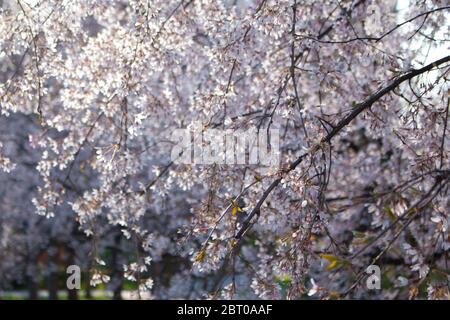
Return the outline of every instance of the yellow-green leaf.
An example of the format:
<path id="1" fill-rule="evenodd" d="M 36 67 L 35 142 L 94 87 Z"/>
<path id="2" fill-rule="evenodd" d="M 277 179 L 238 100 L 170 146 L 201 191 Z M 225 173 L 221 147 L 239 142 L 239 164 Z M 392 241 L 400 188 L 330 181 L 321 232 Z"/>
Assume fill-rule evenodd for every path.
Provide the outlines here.
<path id="1" fill-rule="evenodd" d="M 354 231 L 353 230 L 353 234 L 355 238 L 359 238 L 360 239 L 365 238 L 366 234 L 364 232 Z"/>
<path id="2" fill-rule="evenodd" d="M 398 219 L 397 218 L 395 214 L 391 208 L 389 207 L 385 207 L 385 210 L 387 214 L 389 219 L 394 222 Z"/>
<path id="3" fill-rule="evenodd" d="M 338 260 L 339 258 L 333 255 L 325 254 L 320 254 L 320 257 L 330 262 L 333 262 Z"/>
<path id="4" fill-rule="evenodd" d="M 339 266 L 338 261 L 339 260 L 335 260 L 331 262 L 326 268 L 327 271 L 330 271 L 334 269 Z"/>
<path id="5" fill-rule="evenodd" d="M 329 262 L 331 262 L 326 266 L 325 270 L 330 271 L 339 267 L 342 265 L 342 262 L 339 257 L 333 255 L 325 254 L 320 254 L 320 257 Z"/>
<path id="6" fill-rule="evenodd" d="M 206 256 L 206 250 L 204 249 L 202 249 L 197 255 L 195 259 L 198 262 L 203 262 Z"/>
<path id="7" fill-rule="evenodd" d="M 236 200 L 232 200 L 232 216 L 236 216 L 238 212 L 242 212 L 243 211 L 238 205 Z"/>

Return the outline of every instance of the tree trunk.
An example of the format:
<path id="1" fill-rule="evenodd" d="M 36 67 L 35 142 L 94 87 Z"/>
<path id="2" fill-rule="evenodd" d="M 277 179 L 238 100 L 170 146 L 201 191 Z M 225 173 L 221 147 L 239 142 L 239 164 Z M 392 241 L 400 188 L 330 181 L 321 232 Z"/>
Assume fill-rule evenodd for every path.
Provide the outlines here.
<path id="1" fill-rule="evenodd" d="M 87 273 L 86 271 L 85 282 L 85 296 L 88 300 L 92 299 L 92 296 L 90 282 L 90 277 L 91 275 L 89 271 Z"/>
<path id="2" fill-rule="evenodd" d="M 120 250 L 121 234 L 119 229 L 114 238 L 114 243 L 112 248 L 111 261 L 112 272 L 111 275 L 111 281 L 113 288 L 113 300 L 122 300 L 121 292 L 123 288 L 123 278 L 121 266 L 119 262 L 120 254 Z"/>
<path id="3" fill-rule="evenodd" d="M 31 300 L 37 300 L 38 298 L 38 286 L 36 281 L 34 278 L 34 277 L 27 275 L 26 279 L 28 290 L 28 299 Z"/>
<path id="4" fill-rule="evenodd" d="M 57 260 L 57 252 L 56 248 L 51 247 L 48 251 L 49 256 L 48 265 L 48 275 L 47 282 L 49 294 L 49 300 L 57 300 L 58 298 L 58 268 L 56 258 Z"/>
<path id="5" fill-rule="evenodd" d="M 33 300 L 37 300 L 38 298 L 38 291 L 39 275 L 39 271 L 37 267 L 37 257 L 33 254 L 29 254 L 27 257 L 27 266 L 25 270 L 26 274 L 25 281 L 27 286 L 28 292 L 28 299 Z"/>

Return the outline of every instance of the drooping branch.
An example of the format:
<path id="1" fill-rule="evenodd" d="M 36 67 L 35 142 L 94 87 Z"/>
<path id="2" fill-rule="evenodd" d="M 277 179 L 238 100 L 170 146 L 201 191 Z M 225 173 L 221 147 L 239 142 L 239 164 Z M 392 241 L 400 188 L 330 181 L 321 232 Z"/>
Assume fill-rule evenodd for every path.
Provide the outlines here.
<path id="1" fill-rule="evenodd" d="M 450 54 L 421 68 L 412 70 L 394 79 L 390 84 L 371 95 L 363 101 L 355 105 L 353 111 L 338 122 L 328 134 L 317 144 L 313 146 L 307 151 L 290 164 L 290 166 L 282 173 L 285 175 L 293 170 L 302 162 L 304 158 L 320 149 L 323 144 L 330 143 L 333 138 L 344 128 L 361 113 L 369 108 L 384 96 L 392 91 L 402 83 L 429 71 L 438 66 L 450 61 Z M 264 192 L 262 196 L 241 226 L 241 228 L 236 235 L 235 238 L 239 240 L 247 231 L 254 216 L 259 214 L 261 207 L 270 194 L 278 185 L 283 178 L 279 177 L 270 184 L 270 185 Z"/>
<path id="2" fill-rule="evenodd" d="M 347 44 L 356 41 L 365 41 L 378 42 L 382 40 L 386 37 L 394 32 L 398 29 L 407 24 L 412 22 L 420 17 L 425 16 L 423 21 L 420 26 L 409 39 L 419 32 L 427 18 L 431 14 L 439 11 L 450 10 L 450 6 L 444 6 L 446 7 L 441 7 L 421 13 L 403 22 L 398 24 L 394 27 L 388 31 L 379 36 L 375 37 L 374 36 L 370 37 L 357 37 L 345 40 L 323 40 L 318 37 L 299 35 L 295 36 L 299 39 L 305 39 L 312 40 L 316 42 L 327 44 Z"/>
<path id="3" fill-rule="evenodd" d="M 395 242 L 416 217 L 421 214 L 422 210 L 429 206 L 432 201 L 442 189 L 448 182 L 449 177 L 448 173 L 443 175 L 436 178 L 434 183 L 427 193 L 412 206 L 408 209 L 402 214 L 397 221 L 399 221 L 409 216 L 407 220 L 401 227 L 399 231 L 397 231 L 393 237 L 380 253 L 371 261 L 369 265 L 373 265 L 377 263 L 389 250 Z M 365 277 L 365 269 L 359 272 L 354 283 L 344 292 L 343 297 L 347 296 L 351 291 L 355 289 L 358 284 Z M 394 222 L 387 230 L 391 229 L 396 225 Z M 380 234 L 382 235 L 385 233 L 384 231 Z M 379 236 L 375 239 L 378 240 Z M 355 254 L 352 258 L 356 256 Z"/>

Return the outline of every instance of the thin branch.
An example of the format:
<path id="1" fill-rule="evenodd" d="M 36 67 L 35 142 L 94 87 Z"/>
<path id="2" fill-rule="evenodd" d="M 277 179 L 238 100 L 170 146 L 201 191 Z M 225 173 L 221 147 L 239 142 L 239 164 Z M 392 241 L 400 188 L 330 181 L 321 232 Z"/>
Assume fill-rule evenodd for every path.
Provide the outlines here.
<path id="1" fill-rule="evenodd" d="M 376 37 L 357 37 L 345 40 L 321 40 L 318 36 L 317 38 L 312 36 L 304 35 L 297 35 L 297 39 L 306 39 L 315 41 L 320 43 L 329 44 L 345 44 L 357 41 L 365 41 L 378 42 L 380 41 L 404 25 L 409 23 L 425 15 L 424 20 L 418 30 L 416 30 L 414 34 L 408 38 L 408 40 L 412 38 L 416 33 L 420 31 L 427 17 L 432 13 L 439 11 L 445 10 L 449 10 L 450 6 L 446 6 L 444 7 L 440 7 L 417 15 L 397 25 L 385 33 L 380 36 Z"/>
<path id="2" fill-rule="evenodd" d="M 447 56 L 425 66 L 419 69 L 412 70 L 395 79 L 388 85 L 367 98 L 362 102 L 356 105 L 353 111 L 345 117 L 322 139 L 320 143 L 314 146 L 290 164 L 289 168 L 282 173 L 286 174 L 292 171 L 302 162 L 305 157 L 314 153 L 321 148 L 321 145 L 328 143 L 345 127 L 360 114 L 372 106 L 376 102 L 380 100 L 384 96 L 392 91 L 402 83 L 411 79 L 419 75 L 429 71 L 435 67 L 450 61 L 450 55 Z M 250 225 L 251 221 L 256 214 L 259 214 L 261 206 L 269 195 L 278 185 L 283 177 L 279 177 L 270 184 L 256 205 L 243 223 L 241 228 L 234 238 L 241 239 L 242 235 L 246 232 Z"/>
<path id="3" fill-rule="evenodd" d="M 447 99 L 447 103 L 445 116 L 443 133 L 440 151 L 441 151 L 440 160 L 440 167 L 438 168 L 442 169 L 443 165 L 444 152 L 445 146 L 445 141 L 446 133 L 448 122 L 448 118 L 450 106 L 450 89 L 448 92 Z"/>

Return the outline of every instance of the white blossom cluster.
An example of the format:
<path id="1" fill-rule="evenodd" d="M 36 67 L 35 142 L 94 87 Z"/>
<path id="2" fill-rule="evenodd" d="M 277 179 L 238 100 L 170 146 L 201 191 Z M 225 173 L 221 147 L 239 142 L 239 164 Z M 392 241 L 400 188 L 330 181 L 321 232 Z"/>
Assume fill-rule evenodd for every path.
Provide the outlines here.
<path id="1" fill-rule="evenodd" d="M 88 273 L 91 286 L 103 284 L 119 292 L 127 282 L 136 283 L 137 298 L 260 298 L 264 299 L 335 298 L 449 298 L 449 200 L 449 30 L 450 8 L 445 0 L 409 1 L 407 7 L 390 0 L 6 0 L 0 2 L 0 290 L 10 288 L 16 282 L 36 284 L 32 277 L 45 265 L 51 267 L 61 260 L 66 264 L 77 263 Z M 175 129 L 189 129 L 200 124 L 206 129 L 270 131 L 272 127 L 280 131 L 281 168 L 263 168 L 257 165 L 185 164 L 173 162 L 171 134 Z M 383 289 L 371 293 L 365 286 L 365 268 L 373 263 L 382 267 Z"/>

